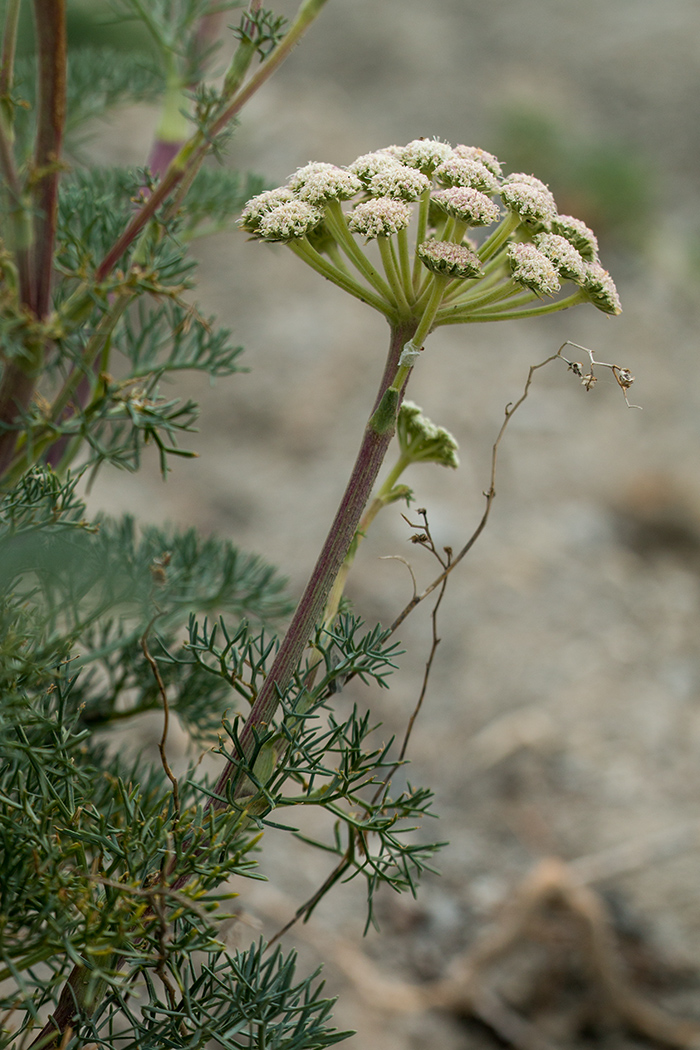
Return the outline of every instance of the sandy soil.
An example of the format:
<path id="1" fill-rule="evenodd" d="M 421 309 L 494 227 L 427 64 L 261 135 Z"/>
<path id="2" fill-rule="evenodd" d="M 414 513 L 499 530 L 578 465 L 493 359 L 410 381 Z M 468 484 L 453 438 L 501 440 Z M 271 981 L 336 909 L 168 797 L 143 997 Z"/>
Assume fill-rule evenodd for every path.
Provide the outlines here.
<path id="1" fill-rule="evenodd" d="M 359 941 L 364 919 L 359 886 L 339 887 L 308 927 L 288 937 L 311 965 L 324 958 L 331 991 L 341 994 L 336 1021 L 359 1032 L 347 1046 L 391 1050 L 496 1046 L 492 1033 L 447 1011 L 403 1010 L 398 996 L 370 1002 L 347 958 L 404 982 L 429 985 L 480 935 L 541 857 L 570 861 L 629 843 L 643 845 L 630 863 L 609 852 L 596 887 L 608 902 L 637 986 L 648 999 L 700 1022 L 700 762 L 700 480 L 696 467 L 700 433 L 696 293 L 700 8 L 690 0 L 591 0 L 585 5 L 513 0 L 331 0 L 320 22 L 273 83 L 253 102 L 242 123 L 233 157 L 277 182 L 309 159 L 348 163 L 359 153 L 426 134 L 496 149 L 502 113 L 522 104 L 549 119 L 565 141 L 626 147 L 652 175 L 656 201 L 642 217 L 636 249 L 603 229 L 603 259 L 616 277 L 625 313 L 613 321 L 586 307 L 542 321 L 437 332 L 411 383 L 411 397 L 460 440 L 462 463 L 458 474 L 425 466 L 409 479 L 440 543 L 459 548 L 478 522 L 489 477 L 489 452 L 507 404 L 519 396 L 529 368 L 569 339 L 596 349 L 601 359 L 629 367 L 637 377 L 633 398 L 644 411 L 631 411 L 606 376 L 588 394 L 559 363 L 542 372 L 502 446 L 493 516 L 485 534 L 452 580 L 439 621 L 442 643 L 412 747 L 411 780 L 434 786 L 440 823 L 420 833 L 449 841 L 416 901 L 383 896 L 378 907 L 384 932 Z M 200 300 L 245 344 L 251 373 L 214 386 L 189 385 L 204 406 L 197 462 L 180 464 L 165 487 L 151 467 L 135 478 L 105 473 L 92 493 L 92 505 L 219 531 L 280 565 L 296 592 L 302 585 L 342 490 L 383 360 L 387 334 L 383 322 L 308 271 L 287 251 L 249 243 L 236 234 L 215 239 L 202 249 Z M 561 917 L 496 969 L 499 994 L 561 1047 L 644 1045 L 599 1004 L 585 963 L 575 964 L 584 935 Z M 433 576 L 429 558 L 409 545 L 410 531 L 394 507 L 386 512 L 361 552 L 350 593 L 368 621 L 390 621 L 411 594 L 407 570 L 384 555 L 409 557 L 421 584 Z M 244 899 L 250 924 L 271 933 L 324 878 L 322 861 L 273 838 L 263 864 L 272 881 Z M 341 702 L 369 702 L 390 733 L 400 732 L 416 700 L 430 640 L 428 610 L 422 607 L 400 632 L 408 651 L 390 694 L 367 696 L 349 689 Z M 144 112 L 139 135 L 111 133 L 114 155 L 142 162 L 152 115 Z M 676 829 L 668 857 L 653 836 Z"/>

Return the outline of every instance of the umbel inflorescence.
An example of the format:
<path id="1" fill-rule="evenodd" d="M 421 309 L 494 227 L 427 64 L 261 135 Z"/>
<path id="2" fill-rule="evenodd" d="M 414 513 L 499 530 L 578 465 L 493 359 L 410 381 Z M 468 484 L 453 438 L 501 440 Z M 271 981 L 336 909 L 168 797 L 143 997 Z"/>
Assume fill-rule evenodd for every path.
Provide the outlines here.
<path id="1" fill-rule="evenodd" d="M 345 169 L 328 163 L 310 163 L 293 174 L 285 186 L 261 194 L 248 201 L 239 224 L 257 239 L 284 243 L 319 273 L 386 315 L 392 324 L 412 319 L 418 325 L 412 342 L 417 352 L 428 332 L 441 325 L 522 318 L 556 311 L 588 301 L 607 314 L 619 314 L 621 309 L 614 283 L 599 261 L 596 235 L 579 219 L 558 213 L 554 197 L 546 185 L 532 175 L 517 173 L 505 176 L 496 157 L 482 149 L 421 138 L 403 147 L 393 146 L 361 156 Z M 368 242 L 376 242 L 378 251 L 367 253 Z"/>

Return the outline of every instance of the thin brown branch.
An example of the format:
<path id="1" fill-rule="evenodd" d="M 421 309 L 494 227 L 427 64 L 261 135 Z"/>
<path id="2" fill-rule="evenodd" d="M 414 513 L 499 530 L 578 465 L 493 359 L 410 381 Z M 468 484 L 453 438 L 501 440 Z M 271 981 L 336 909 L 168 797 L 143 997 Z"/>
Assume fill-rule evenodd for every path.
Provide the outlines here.
<path id="1" fill-rule="evenodd" d="M 514 403 L 509 403 L 505 409 L 504 419 L 492 448 L 491 459 L 490 486 L 484 493 L 486 503 L 482 516 L 476 528 L 462 548 L 446 568 L 420 593 L 414 595 L 391 624 L 389 635 L 393 634 L 413 610 L 442 584 L 473 547 L 486 526 L 496 494 L 495 486 L 498 454 L 499 448 L 511 418 L 527 398 L 535 372 L 561 356 L 559 352 L 539 363 L 530 367 L 527 379 L 521 397 Z"/>
<path id="2" fill-rule="evenodd" d="M 14 62 L 15 56 L 20 5 L 20 0 L 9 0 L 6 5 L 2 44 L 2 51 L 0 59 L 0 105 L 5 105 L 13 85 L 14 75 Z"/>
<path id="3" fill-rule="evenodd" d="M 298 907 L 292 918 L 270 938 L 267 944 L 268 948 L 289 931 L 300 919 L 307 920 L 313 910 L 323 897 L 350 868 L 353 849 L 352 843 L 342 859 L 331 872 L 314 894 Z"/>
<path id="4" fill-rule="evenodd" d="M 33 180 L 33 196 L 36 210 L 34 221 L 34 261 L 35 281 L 33 310 L 42 319 L 49 311 L 58 200 L 61 152 L 66 113 L 66 0 L 33 0 L 38 63 L 37 122 Z"/>
<path id="5" fill-rule="evenodd" d="M 159 668 L 148 647 L 148 636 L 154 624 L 161 614 L 157 613 L 148 624 L 141 638 L 141 646 L 144 656 L 151 668 L 158 687 L 162 702 L 164 715 L 162 732 L 158 747 L 162 765 L 165 772 L 172 785 L 173 804 L 177 819 L 180 814 L 179 784 L 177 779 L 173 773 L 167 758 L 166 747 L 170 721 L 170 712 L 166 689 Z"/>
<path id="6" fill-rule="evenodd" d="M 306 13 L 301 9 L 286 36 L 267 59 L 262 63 L 258 71 L 239 92 L 235 94 L 221 113 L 205 131 L 197 131 L 173 160 L 166 171 L 161 181 L 102 260 L 97 269 L 95 278 L 98 283 L 104 280 L 172 192 L 193 168 L 197 168 L 211 147 L 211 143 L 230 123 L 250 99 L 271 76 L 288 56 L 311 23 L 317 16 L 326 0 L 317 0 L 314 11 L 308 4 L 302 4 L 302 8 L 307 8 Z"/>

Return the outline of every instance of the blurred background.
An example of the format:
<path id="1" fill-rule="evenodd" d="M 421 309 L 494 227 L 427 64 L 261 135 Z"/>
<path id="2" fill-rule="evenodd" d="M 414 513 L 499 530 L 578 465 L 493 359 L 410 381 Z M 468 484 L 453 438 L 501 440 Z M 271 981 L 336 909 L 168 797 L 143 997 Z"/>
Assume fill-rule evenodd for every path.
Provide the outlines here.
<path id="1" fill-rule="evenodd" d="M 520 395 L 529 369 L 571 339 L 636 375 L 630 411 L 607 370 L 589 393 L 559 361 L 538 373 L 530 397 L 514 417 L 501 447 L 492 517 L 484 535 L 453 576 L 438 618 L 441 640 L 425 703 L 412 738 L 410 780 L 434 787 L 440 820 L 417 834 L 449 842 L 415 901 L 383 894 L 377 905 L 383 934 L 360 939 L 365 917 L 360 886 L 337 887 L 308 925 L 287 935 L 311 966 L 324 959 L 339 1026 L 358 1029 L 351 1048 L 488 1047 L 499 1045 L 488 1028 L 449 1012 L 413 1012 L 370 1001 L 347 975 L 347 950 L 394 980 L 423 985 L 441 977 L 480 936 L 540 859 L 601 857 L 595 888 L 611 911 L 619 946 L 638 991 L 677 1015 L 700 1017 L 700 524 L 698 337 L 700 98 L 700 8 L 694 0 L 592 0 L 579 5 L 552 0 L 331 0 L 307 38 L 243 114 L 227 161 L 277 184 L 310 159 L 348 164 L 361 153 L 427 135 L 497 153 L 507 171 L 531 171 L 551 186 L 561 211 L 583 218 L 599 235 L 602 261 L 617 283 L 625 312 L 613 320 L 586 306 L 541 320 L 438 330 L 415 371 L 408 395 L 458 438 L 462 463 L 457 474 L 429 464 L 406 476 L 439 544 L 460 549 L 479 521 L 489 481 L 490 453 L 507 405 Z M 298 594 L 342 492 L 383 363 L 388 336 L 385 321 L 308 270 L 285 248 L 252 243 L 236 231 L 201 244 L 199 301 L 205 314 L 216 313 L 245 347 L 249 373 L 212 386 L 188 382 L 203 407 L 196 462 L 181 462 L 163 485 L 154 460 L 136 477 L 104 471 L 91 494 L 91 507 L 216 531 L 278 564 Z M 566 922 L 536 929 L 492 975 L 506 1001 L 560 1047 L 649 1045 L 596 1008 L 599 992 Z M 361 551 L 349 588 L 356 610 L 370 622 L 390 622 L 412 594 L 409 572 L 392 554 L 409 559 L 421 587 L 435 576 L 435 564 L 409 542 L 412 533 L 396 504 L 383 512 Z M 283 837 L 271 840 L 261 865 L 271 884 L 244 888 L 242 939 L 274 932 L 324 879 L 324 859 Z M 387 736 L 401 732 L 416 702 L 431 640 L 427 601 L 400 629 L 405 655 L 390 692 L 371 696 L 349 687 L 338 703 L 369 703 Z M 145 163 L 157 112 L 144 108 L 119 112 L 83 146 L 101 163 Z M 74 5 L 74 40 L 94 21 L 95 5 Z M 296 3 L 276 0 L 275 11 L 292 16 Z M 631 861 L 613 851 L 629 844 Z"/>

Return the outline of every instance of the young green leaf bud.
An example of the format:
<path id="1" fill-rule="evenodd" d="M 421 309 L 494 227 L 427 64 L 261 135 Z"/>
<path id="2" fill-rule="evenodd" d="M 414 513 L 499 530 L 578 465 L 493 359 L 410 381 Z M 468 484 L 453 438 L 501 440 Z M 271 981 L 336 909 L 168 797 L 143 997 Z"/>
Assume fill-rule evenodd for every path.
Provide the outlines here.
<path id="1" fill-rule="evenodd" d="M 404 401 L 399 411 L 397 422 L 397 437 L 402 454 L 414 462 L 422 461 L 436 462 L 442 465 L 455 469 L 459 466 L 458 444 L 452 435 L 444 428 L 437 426 L 422 414 L 421 408 L 411 401 Z"/>

